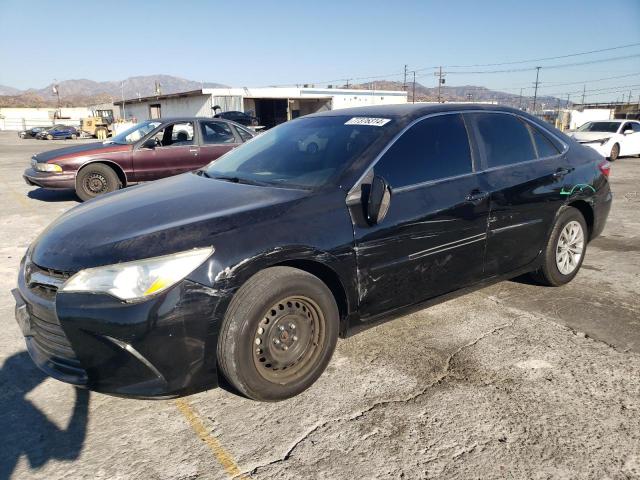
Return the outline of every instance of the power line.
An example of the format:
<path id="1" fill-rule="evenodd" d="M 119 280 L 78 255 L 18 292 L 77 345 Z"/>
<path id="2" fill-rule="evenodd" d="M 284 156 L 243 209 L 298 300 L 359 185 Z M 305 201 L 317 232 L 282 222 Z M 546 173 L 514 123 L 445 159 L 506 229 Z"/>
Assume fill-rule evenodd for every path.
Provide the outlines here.
<path id="1" fill-rule="evenodd" d="M 600 49 L 551 57 L 506 62 L 482 64 L 462 65 L 445 65 L 444 68 L 469 68 L 495 66 L 512 65 L 537 62 L 567 58 L 592 54 L 632 47 L 640 46 L 640 42 L 635 43 Z M 436 67 L 424 67 L 416 70 L 418 71 L 438 68 Z"/>
<path id="2" fill-rule="evenodd" d="M 639 76 L 640 72 L 636 72 L 638 73 L 634 73 L 623 75 L 613 76 L 590 80 L 586 80 L 575 82 L 557 83 L 553 83 L 541 86 L 540 88 L 548 88 L 560 86 L 575 85 L 579 84 L 581 85 L 585 83 L 593 83 L 601 81 L 624 78 L 635 76 Z"/>

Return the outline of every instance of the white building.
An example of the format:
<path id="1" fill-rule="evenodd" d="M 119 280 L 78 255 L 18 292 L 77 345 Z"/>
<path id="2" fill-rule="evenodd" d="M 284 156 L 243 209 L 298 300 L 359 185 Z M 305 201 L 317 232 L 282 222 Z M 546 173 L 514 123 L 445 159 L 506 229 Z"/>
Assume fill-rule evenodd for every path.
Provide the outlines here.
<path id="1" fill-rule="evenodd" d="M 213 117 L 215 107 L 220 107 L 220 111 L 241 111 L 257 117 L 261 125 L 271 127 L 300 116 L 327 110 L 334 110 L 358 106 L 407 103 L 407 91 L 367 90 L 308 87 L 227 88 L 210 88 L 180 93 L 154 96 L 115 102 L 121 109 L 121 117 L 132 118 L 139 121 L 155 118 L 190 116 Z"/>

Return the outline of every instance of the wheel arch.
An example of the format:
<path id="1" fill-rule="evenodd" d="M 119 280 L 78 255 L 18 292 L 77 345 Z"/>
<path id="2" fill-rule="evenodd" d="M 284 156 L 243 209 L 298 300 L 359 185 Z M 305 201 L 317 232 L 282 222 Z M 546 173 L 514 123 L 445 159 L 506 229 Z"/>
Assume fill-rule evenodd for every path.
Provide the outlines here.
<path id="1" fill-rule="evenodd" d="M 302 270 L 315 276 L 321 280 L 330 290 L 336 302 L 340 317 L 340 333 L 342 334 L 346 329 L 350 308 L 346 290 L 338 274 L 330 267 L 323 263 L 313 259 L 292 259 L 284 261 L 269 266 L 286 266 Z"/>
<path id="2" fill-rule="evenodd" d="M 126 174 L 120 165 L 110 160 L 106 159 L 95 159 L 86 162 L 77 170 L 76 175 L 76 188 L 77 186 L 77 179 L 81 171 L 86 167 L 93 164 L 98 163 L 103 164 L 113 169 L 118 176 L 123 188 L 128 184 L 128 182 Z"/>

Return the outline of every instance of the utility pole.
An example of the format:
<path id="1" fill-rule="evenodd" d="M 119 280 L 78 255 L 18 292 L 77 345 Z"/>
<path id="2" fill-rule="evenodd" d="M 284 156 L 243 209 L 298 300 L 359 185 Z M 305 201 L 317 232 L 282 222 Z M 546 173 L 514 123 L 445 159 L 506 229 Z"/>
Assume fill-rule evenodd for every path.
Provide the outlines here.
<path id="1" fill-rule="evenodd" d="M 582 105 L 584 106 L 585 101 L 586 85 L 586 83 L 583 87 L 582 100 Z"/>
<path id="2" fill-rule="evenodd" d="M 534 94 L 533 107 L 533 112 L 531 113 L 535 114 L 536 109 L 537 97 L 537 91 L 539 83 L 539 72 L 541 68 L 542 67 L 538 66 L 534 68 L 536 68 L 536 77 Z"/>
<path id="3" fill-rule="evenodd" d="M 632 91 L 630 91 L 629 94 L 628 101 L 629 106 L 631 102 Z"/>
<path id="4" fill-rule="evenodd" d="M 441 98 L 441 85 L 445 83 L 444 76 L 447 74 L 442 72 L 442 68 L 440 65 L 438 72 L 433 74 L 437 76 L 438 76 L 438 103 L 442 103 Z"/>
<path id="5" fill-rule="evenodd" d="M 519 109 L 522 110 L 522 100 L 523 88 L 520 89 L 519 100 Z"/>
<path id="6" fill-rule="evenodd" d="M 346 88 L 348 89 L 350 86 L 350 79 L 346 79 Z"/>
<path id="7" fill-rule="evenodd" d="M 566 108 L 569 109 L 570 98 L 570 94 L 568 92 L 567 97 Z"/>
<path id="8" fill-rule="evenodd" d="M 125 121 L 126 119 L 125 100 L 124 93 L 124 81 L 121 82 L 122 101 L 122 117 Z"/>
<path id="9" fill-rule="evenodd" d="M 412 99 L 412 103 L 415 103 L 415 96 L 416 78 L 416 72 L 414 69 L 413 74 L 413 86 Z"/>
<path id="10" fill-rule="evenodd" d="M 403 90 L 406 91 L 407 91 L 407 80 L 408 66 L 406 63 L 404 66 L 404 71 Z"/>

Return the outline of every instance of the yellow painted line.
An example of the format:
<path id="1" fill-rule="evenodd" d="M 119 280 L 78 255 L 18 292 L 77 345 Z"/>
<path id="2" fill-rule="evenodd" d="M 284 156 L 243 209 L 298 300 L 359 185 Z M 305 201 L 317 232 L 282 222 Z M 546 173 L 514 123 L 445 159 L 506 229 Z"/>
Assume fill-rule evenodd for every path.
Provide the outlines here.
<path id="1" fill-rule="evenodd" d="M 210 449 L 218 462 L 222 466 L 229 476 L 235 478 L 243 480 L 248 480 L 250 477 L 243 475 L 231 454 L 227 452 L 218 439 L 215 438 L 206 428 L 201 420 L 188 403 L 183 399 L 179 399 L 174 402 L 178 408 L 190 425 L 193 430 Z"/>

